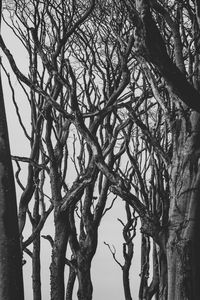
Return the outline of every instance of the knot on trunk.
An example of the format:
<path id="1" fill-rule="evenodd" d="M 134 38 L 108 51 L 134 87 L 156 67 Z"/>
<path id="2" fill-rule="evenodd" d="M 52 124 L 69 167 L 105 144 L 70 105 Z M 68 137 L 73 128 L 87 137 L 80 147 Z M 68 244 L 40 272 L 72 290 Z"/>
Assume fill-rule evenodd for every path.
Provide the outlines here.
<path id="1" fill-rule="evenodd" d="M 148 212 L 148 214 L 142 217 L 141 220 L 141 230 L 140 228 L 141 233 L 143 233 L 153 238 L 154 242 L 155 241 L 160 247 L 162 243 L 161 242 L 162 228 L 160 225 L 159 221 L 152 213 Z"/>

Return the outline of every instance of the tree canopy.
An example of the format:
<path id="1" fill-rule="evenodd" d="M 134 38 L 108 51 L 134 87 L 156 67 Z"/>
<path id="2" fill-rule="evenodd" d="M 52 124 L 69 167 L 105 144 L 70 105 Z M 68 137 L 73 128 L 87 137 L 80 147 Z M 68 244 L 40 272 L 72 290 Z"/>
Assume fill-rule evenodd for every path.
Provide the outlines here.
<path id="1" fill-rule="evenodd" d="M 153 0 L 131 1 L 94 1 L 50 1 L 21 1 L 4 2 L 3 20 L 18 40 L 26 53 L 25 63 L 27 72 L 18 64 L 18 60 L 6 44 L 2 34 L 0 44 L 3 54 L 3 68 L 12 92 L 12 96 L 19 122 L 30 147 L 28 156 L 11 155 L 17 166 L 15 178 L 22 191 L 19 201 L 18 218 L 21 249 L 29 255 L 32 261 L 34 300 L 41 300 L 40 251 L 42 237 L 48 240 L 52 248 L 51 267 L 51 300 L 71 299 L 76 277 L 78 281 L 78 300 L 92 300 L 93 286 L 91 272 L 91 265 L 98 246 L 98 234 L 104 215 L 113 209 L 114 202 L 123 200 L 126 220 L 119 220 L 123 227 L 123 264 L 117 260 L 114 249 L 107 243 L 115 261 L 121 266 L 125 299 L 130 300 L 133 288 L 129 278 L 134 246 L 135 236 L 141 234 L 141 265 L 139 299 L 199 299 L 200 261 L 198 257 L 200 241 L 197 237 L 200 225 L 198 196 L 200 175 L 199 164 L 200 143 L 199 116 L 200 111 L 199 62 L 200 6 L 198 1 L 157 1 Z M 29 129 L 25 122 L 20 107 L 17 91 L 13 83 L 13 73 L 24 94 L 30 114 Z M 52 212 L 54 221 L 54 234 L 43 235 L 44 224 Z M 23 233 L 29 217 L 33 232 L 27 239 L 23 239 Z M 19 178 L 22 166 L 27 169 L 26 180 Z M 13 72 L 11 77 L 4 63 L 6 58 Z M 69 276 L 65 279 L 64 270 L 69 267 Z M 66 256 L 68 246 L 71 250 L 71 257 Z M 141 233 L 136 232 L 139 223 Z"/>

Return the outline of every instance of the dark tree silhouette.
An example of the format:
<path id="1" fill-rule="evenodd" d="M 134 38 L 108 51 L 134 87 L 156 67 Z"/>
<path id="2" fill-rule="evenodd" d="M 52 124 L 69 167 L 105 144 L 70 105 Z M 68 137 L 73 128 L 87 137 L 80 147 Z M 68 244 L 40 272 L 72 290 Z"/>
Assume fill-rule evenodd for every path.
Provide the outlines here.
<path id="1" fill-rule="evenodd" d="M 22 257 L 21 252 L 17 216 L 17 211 L 15 187 L 14 181 L 13 170 L 11 160 L 9 141 L 7 124 L 4 103 L 3 91 L 2 89 L 1 74 L 0 77 L 0 298 L 5 300 L 24 299 L 22 272 Z M 0 26 L 1 24 L 2 1 L 0 1 Z"/>

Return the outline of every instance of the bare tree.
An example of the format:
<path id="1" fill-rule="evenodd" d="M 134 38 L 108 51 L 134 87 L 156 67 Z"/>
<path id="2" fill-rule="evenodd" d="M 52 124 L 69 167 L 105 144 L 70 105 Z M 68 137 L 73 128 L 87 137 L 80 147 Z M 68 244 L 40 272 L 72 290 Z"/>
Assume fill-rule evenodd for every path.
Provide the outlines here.
<path id="1" fill-rule="evenodd" d="M 130 117 L 125 121 L 120 116 L 122 109 L 129 111 L 132 99 L 125 101 L 133 94 L 133 90 L 127 90 L 127 94 L 123 94 L 130 80 L 130 69 L 132 62 L 129 57 L 131 53 L 134 40 L 130 23 L 121 24 L 115 28 L 115 16 L 110 10 L 105 14 L 105 7 L 97 6 L 97 15 L 92 14 L 87 28 L 84 24 L 80 26 L 90 14 L 93 8 L 93 3 L 81 18 L 80 13 L 84 7 L 69 6 L 69 15 L 65 12 L 65 6 L 42 3 L 32 6 L 24 7 L 23 1 L 15 3 L 15 16 L 20 17 L 21 27 L 15 21 L 10 10 L 13 31 L 18 35 L 23 38 L 22 42 L 29 54 L 31 64 L 29 78 L 22 74 L 2 39 L 1 46 L 10 63 L 15 74 L 20 81 L 31 89 L 31 96 L 30 100 L 33 116 L 34 126 L 32 130 L 31 145 L 31 157 L 29 161 L 29 174 L 27 184 L 21 197 L 19 213 L 20 229 L 24 228 L 28 206 L 37 187 L 41 170 L 46 168 L 50 177 L 51 199 L 54 209 L 55 235 L 52 252 L 51 277 L 51 298 L 55 299 L 64 297 L 64 278 L 65 256 L 68 238 L 75 236 L 73 215 L 75 206 L 84 194 L 85 198 L 81 218 L 81 224 L 87 232 L 85 239 L 86 245 L 92 253 L 86 263 L 87 270 L 90 271 L 91 259 L 95 252 L 98 226 L 94 227 L 94 222 L 89 225 L 94 181 L 96 175 L 105 177 L 105 187 L 102 186 L 103 195 L 99 195 L 100 200 L 98 210 L 94 211 L 97 219 L 93 219 L 98 225 L 105 204 L 106 194 L 109 188 L 134 208 L 140 216 L 145 232 L 153 237 L 159 244 L 158 235 L 160 229 L 158 221 L 147 206 L 131 191 L 125 186 L 123 173 L 119 167 L 121 160 L 121 156 L 126 150 L 133 121 Z M 66 165 L 68 160 L 66 144 L 69 132 L 73 127 L 87 145 L 88 159 L 84 167 L 81 165 L 77 178 L 69 189 L 66 184 Z M 92 236 L 94 245 L 91 250 L 87 242 L 91 237 L 93 226 L 96 231 Z M 112 13 L 110 26 L 114 29 L 112 33 L 106 31 L 110 13 Z M 80 286 L 84 287 L 81 278 L 85 279 L 84 273 L 78 268 Z M 121 25 L 125 41 L 118 39 L 119 30 Z M 81 257 L 72 243 L 77 262 Z M 39 159 L 41 155 L 47 159 L 41 164 Z M 76 69 L 76 59 L 83 67 Z M 78 294 L 82 298 L 83 287 Z M 62 22 L 59 21 L 61 13 L 63 15 Z M 71 22 L 71 29 L 65 27 Z M 120 137 L 122 130 L 125 136 Z M 119 14 L 119 20 L 124 15 Z M 90 293 L 87 297 L 91 298 L 91 288 Z M 74 18 L 68 18 L 72 14 Z M 97 79 L 101 82 L 97 85 Z M 102 15 L 101 20 L 98 14 Z M 41 68 L 37 67 L 41 64 Z"/>
<path id="2" fill-rule="evenodd" d="M 122 271 L 123 280 L 124 296 L 126 300 L 132 300 L 131 289 L 130 278 L 129 280 L 130 271 L 132 260 L 134 253 L 134 246 L 133 239 L 136 235 L 137 218 L 134 214 L 134 211 L 132 214 L 130 208 L 128 204 L 125 204 L 126 208 L 125 207 L 126 211 L 127 222 L 125 223 L 120 219 L 118 219 L 123 226 L 123 235 L 124 239 L 123 248 L 123 254 L 124 262 L 123 264 L 117 259 L 116 254 L 116 250 L 114 246 L 112 247 L 106 242 L 103 243 L 109 248 L 114 260 L 120 267 Z"/>
<path id="3" fill-rule="evenodd" d="M 197 37 L 199 34 L 199 8 L 197 3 L 181 2 L 174 1 L 169 3 L 165 3 L 161 5 L 159 1 L 136 1 L 136 6 L 127 1 L 127 4 L 130 12 L 130 20 L 136 25 L 134 50 L 141 64 L 145 61 L 148 65 L 153 64 L 155 68 L 156 76 L 163 76 L 166 91 L 165 94 L 159 93 L 163 108 L 170 114 L 172 149 L 168 171 L 170 178 L 170 187 L 169 194 L 170 204 L 168 217 L 167 236 L 165 247 L 165 251 L 167 259 L 168 279 L 168 295 L 162 295 L 163 299 L 198 299 L 199 295 L 199 288 L 198 281 L 200 269 L 198 256 L 199 240 L 196 235 L 199 229 L 198 213 L 199 214 L 198 196 L 199 175 L 198 160 L 199 146 L 198 142 L 199 138 L 199 112 L 199 70 L 198 63 L 199 57 Z M 155 85 L 150 76 L 149 81 L 155 94 Z M 168 105 L 170 99 L 171 105 Z"/>
<path id="4" fill-rule="evenodd" d="M 35 193 L 35 211 L 34 218 L 38 218 L 37 205 L 37 193 L 44 194 L 44 189 L 40 187 L 43 171 L 50 179 L 51 194 L 50 201 L 54 209 L 55 236 L 53 240 L 51 272 L 51 299 L 64 299 L 64 274 L 66 249 L 69 240 L 72 249 L 74 262 L 71 266 L 76 272 L 79 283 L 78 298 L 83 299 L 92 299 L 92 285 L 90 275 L 90 266 L 97 247 L 97 232 L 109 193 L 113 193 L 125 201 L 140 218 L 142 235 L 141 284 L 139 294 L 139 299 L 152 299 L 153 295 L 160 299 L 198 299 L 200 294 L 198 280 L 200 276 L 199 248 L 200 242 L 196 237 L 199 230 L 199 206 L 198 201 L 199 171 L 199 42 L 199 5 L 197 1 L 114 1 L 65 1 L 61 2 L 50 1 L 31 1 L 27 7 L 24 1 L 15 1 L 15 6 L 10 11 L 11 27 L 29 53 L 29 77 L 21 73 L 12 55 L 0 37 L 0 45 L 18 79 L 25 90 L 30 89 L 30 101 L 34 126 L 30 137 L 31 155 L 29 159 L 28 180 L 20 201 L 19 214 L 20 231 L 22 232 L 30 201 Z M 73 144 L 72 159 L 77 176 L 71 185 L 68 181 L 67 174 L 70 148 L 69 143 L 70 138 Z M 131 181 L 124 169 L 123 158 L 132 172 Z M 152 281 L 149 285 L 149 269 L 153 261 Z M 40 221 L 33 232 L 37 232 Z M 152 251 L 154 260 L 149 259 Z M 96 182 L 100 188 L 96 190 Z"/>

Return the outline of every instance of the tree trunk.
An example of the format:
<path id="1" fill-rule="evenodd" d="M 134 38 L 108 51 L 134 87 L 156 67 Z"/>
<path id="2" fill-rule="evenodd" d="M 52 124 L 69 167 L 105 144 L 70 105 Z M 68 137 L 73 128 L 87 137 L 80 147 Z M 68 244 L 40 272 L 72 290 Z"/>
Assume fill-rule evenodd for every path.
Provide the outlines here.
<path id="1" fill-rule="evenodd" d="M 22 272 L 22 261 L 20 247 L 17 213 L 16 197 L 12 166 L 10 152 L 8 133 L 6 119 L 2 89 L 1 78 L 0 79 L 0 299 L 5 300 L 13 300 L 17 299 L 24 300 Z"/>
<path id="2" fill-rule="evenodd" d="M 77 256 L 77 266 L 78 264 L 77 274 L 79 285 L 77 295 L 79 300 L 92 300 L 93 286 L 92 287 L 91 274 L 91 262 L 87 260 L 84 254 L 85 253 L 79 253 Z"/>
<path id="3" fill-rule="evenodd" d="M 125 265 L 123 268 L 123 282 L 124 292 L 125 300 L 132 300 L 131 294 L 130 287 L 129 272 L 130 266 L 126 267 Z"/>
<path id="4" fill-rule="evenodd" d="M 168 281 L 167 276 L 168 276 L 167 271 L 167 261 L 165 253 L 163 253 L 162 250 L 159 256 L 159 284 L 158 299 L 161 300 L 166 300 L 167 298 Z"/>
<path id="5" fill-rule="evenodd" d="M 67 285 L 66 290 L 66 295 L 65 300 L 74 300 L 72 299 L 73 295 L 73 291 L 76 278 L 76 272 L 74 267 L 70 266 L 69 267 L 69 272 Z"/>
<path id="6" fill-rule="evenodd" d="M 199 218 L 200 214 L 199 189 L 200 183 L 200 170 L 199 166 L 200 148 L 200 118 L 198 113 L 192 112 L 190 120 L 191 129 L 188 133 L 185 120 L 181 120 L 180 132 L 176 132 L 174 147 L 172 166 L 171 195 L 171 200 L 169 214 L 169 236 L 167 244 L 168 281 L 168 300 L 174 299 L 181 300 L 195 300 L 200 299 L 200 286 L 199 282 L 200 274 L 200 240 L 199 238 L 200 224 Z"/>
<path id="7" fill-rule="evenodd" d="M 33 245 L 32 264 L 32 277 L 33 295 L 33 299 L 36 300 L 41 300 L 41 270 L 40 255 L 41 243 L 40 236 L 40 232 L 33 241 Z M 33 233 L 36 229 L 40 220 L 39 208 L 39 204 L 40 198 L 39 199 L 38 187 L 35 192 L 35 202 L 33 212 L 32 229 Z"/>
<path id="8" fill-rule="evenodd" d="M 32 267 L 32 273 L 33 291 L 33 299 L 36 300 L 41 300 L 41 277 L 40 258 L 40 237 L 39 235 L 34 239 L 33 244 L 33 248 Z"/>
<path id="9" fill-rule="evenodd" d="M 62 214 L 55 212 L 55 235 L 52 252 L 52 260 L 50 268 L 51 286 L 51 300 L 64 300 L 65 290 L 64 282 L 64 278 L 65 258 L 67 245 L 69 234 L 69 227 L 67 218 L 66 214 Z"/>

